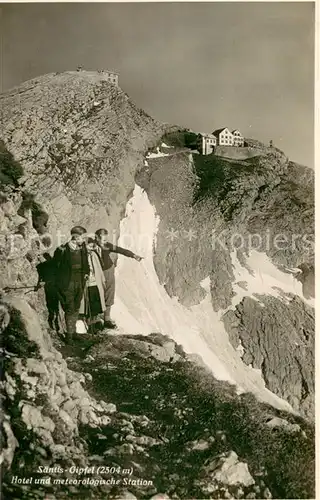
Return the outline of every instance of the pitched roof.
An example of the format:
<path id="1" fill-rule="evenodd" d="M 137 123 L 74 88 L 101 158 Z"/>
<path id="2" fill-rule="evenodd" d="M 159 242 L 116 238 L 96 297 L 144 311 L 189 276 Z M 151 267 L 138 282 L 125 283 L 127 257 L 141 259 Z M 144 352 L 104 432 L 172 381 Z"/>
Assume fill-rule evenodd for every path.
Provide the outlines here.
<path id="1" fill-rule="evenodd" d="M 231 133 L 238 132 L 242 135 L 239 129 L 235 129 L 232 131 L 233 132 Z"/>
<path id="2" fill-rule="evenodd" d="M 215 138 L 214 134 L 203 132 L 205 133 L 203 133 L 198 134 L 205 137 L 214 138 Z"/>
<path id="3" fill-rule="evenodd" d="M 220 133 L 226 129 L 229 131 L 230 130 L 226 127 L 221 127 L 223 128 L 216 129 L 215 132 L 214 130 L 212 134 L 217 137 L 218 137 Z"/>

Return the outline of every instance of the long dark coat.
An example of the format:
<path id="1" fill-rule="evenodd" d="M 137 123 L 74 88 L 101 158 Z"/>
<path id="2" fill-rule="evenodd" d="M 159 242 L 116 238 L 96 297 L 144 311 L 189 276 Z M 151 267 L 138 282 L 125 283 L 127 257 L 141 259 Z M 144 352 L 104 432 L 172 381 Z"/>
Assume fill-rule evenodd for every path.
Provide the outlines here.
<path id="1" fill-rule="evenodd" d="M 67 290 L 69 286 L 71 278 L 71 251 L 69 245 L 66 243 L 55 250 L 53 258 L 54 262 L 55 275 L 56 281 L 56 285 L 59 290 Z M 87 250 L 84 243 L 81 248 L 81 252 L 82 268 L 81 270 L 83 286 L 85 285 L 85 276 L 89 274 L 90 270 L 89 267 Z"/>

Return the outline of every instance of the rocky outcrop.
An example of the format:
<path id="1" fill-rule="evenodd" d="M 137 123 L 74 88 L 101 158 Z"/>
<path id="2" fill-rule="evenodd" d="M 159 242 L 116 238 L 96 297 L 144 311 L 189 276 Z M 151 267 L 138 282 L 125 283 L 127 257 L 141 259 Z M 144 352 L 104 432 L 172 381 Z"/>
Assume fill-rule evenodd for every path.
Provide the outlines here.
<path id="1" fill-rule="evenodd" d="M 312 265 L 314 258 L 314 198 L 310 183 L 303 188 L 297 179 L 293 181 L 296 172 L 291 172 L 291 164 L 283 153 L 276 151 L 238 165 L 225 159 L 218 158 L 213 155 L 205 156 L 184 153 L 148 159 L 148 166 L 138 174 L 137 180 L 147 192 L 160 217 L 155 258 L 157 273 L 171 295 L 178 296 L 182 303 L 188 305 L 199 302 L 204 294 L 199 282 L 211 274 L 213 306 L 215 310 L 223 309 L 231 304 L 233 294 L 231 284 L 234 278 L 229 253 L 239 248 L 240 258 L 245 261 L 245 254 L 249 249 L 249 245 L 268 255 L 277 266 L 296 268 L 303 264 Z M 276 234 L 284 235 L 289 243 L 278 248 L 272 243 Z M 251 236 L 257 233 L 260 235 L 259 246 Z M 309 169 L 300 168 L 302 173 Z"/>
<path id="2" fill-rule="evenodd" d="M 6 498 L 110 498 L 114 499 L 209 498 L 311 498 L 314 490 L 312 470 L 314 433 L 312 427 L 301 419 L 259 403 L 249 395 L 238 396 L 231 386 L 214 380 L 208 371 L 190 361 L 180 348 L 169 339 L 158 334 L 139 338 L 101 334 L 94 339 L 82 336 L 72 348 L 62 347 L 62 354 L 55 349 L 49 335 L 41 328 L 35 311 L 22 300 L 4 300 L 2 305 L 10 315 L 10 322 L 2 332 L 6 348 L 4 352 L 5 378 L 2 383 L 4 418 L 2 441 L 4 445 L 1 457 L 3 470 L 2 487 Z M 286 446 L 294 450 L 283 459 L 283 451 Z"/>
<path id="3" fill-rule="evenodd" d="M 0 222 L 1 226 L 0 247 L 0 260 L 2 270 L 0 280 L 0 288 L 20 286 L 25 286 L 37 282 L 37 274 L 35 268 L 32 262 L 39 250 L 37 243 L 39 236 L 33 225 L 32 218 L 32 214 L 30 209 L 24 211 L 23 216 L 19 215 L 19 209 L 23 201 L 23 197 L 21 192 L 3 194 L 0 203 Z"/>
<path id="4" fill-rule="evenodd" d="M 233 310 L 228 311 L 223 319 L 232 344 L 236 349 L 240 341 L 244 349 L 243 361 L 262 371 L 264 379 L 269 389 L 288 401 L 293 407 L 311 418 L 314 414 L 314 371 L 313 367 L 314 347 L 314 314 L 313 309 L 305 304 L 297 297 L 293 298 L 289 303 L 285 303 L 278 299 L 262 295 L 258 297 L 259 301 L 247 297 Z"/>
<path id="5" fill-rule="evenodd" d="M 295 409 L 300 410 L 309 418 L 314 419 L 314 310 L 303 303 L 297 298 L 291 302 L 285 299 L 270 297 L 262 300 L 264 307 L 249 297 L 244 299 L 234 310 L 230 305 L 237 292 L 235 271 L 232 254 L 236 256 L 239 262 L 252 275 L 256 271 L 247 266 L 247 258 L 252 249 L 264 253 L 280 269 L 292 273 L 296 280 L 303 283 L 303 292 L 306 300 L 314 296 L 314 236 L 313 232 L 314 216 L 313 176 L 311 170 L 294 164 L 279 150 L 265 147 L 261 156 L 242 162 L 235 162 L 212 155 L 204 156 L 180 152 L 174 156 L 160 156 L 148 159 L 146 168 L 139 173 L 137 180 L 147 192 L 160 218 L 154 260 L 158 276 L 169 294 L 188 307 L 198 303 L 207 295 L 201 283 L 205 278 L 210 277 L 210 292 L 213 309 L 217 312 L 232 308 L 223 318 L 232 344 L 235 348 L 245 339 L 245 354 L 242 358 L 245 363 L 260 369 L 268 388 L 291 403 Z M 278 236 L 286 238 L 287 244 L 276 246 L 273 240 Z M 247 282 L 242 282 L 241 289 L 247 290 Z M 303 330 L 308 332 L 307 346 Z"/>
<path id="6" fill-rule="evenodd" d="M 7 148 L 23 166 L 25 176 L 20 179 L 20 194 L 1 204 L 4 236 L 24 222 L 16 217 L 22 202 L 22 191 L 36 195 L 36 201 L 49 218 L 45 230 L 48 234 L 41 235 L 40 243 L 45 243 L 48 250 L 68 240 L 70 228 L 77 224 L 85 225 L 89 232 L 105 226 L 109 231 L 111 237 L 116 243 L 119 222 L 124 210 L 127 199 L 134 186 L 134 174 L 142 163 L 145 152 L 159 140 L 165 128 L 132 103 L 126 94 L 119 88 L 105 81 L 101 73 L 84 71 L 48 75 L 26 82 L 19 87 L 5 93 L 0 97 L 2 113 L 2 138 Z M 3 278 L 2 286 L 11 285 L 14 280 L 10 273 L 16 262 L 14 258 L 7 263 L 7 277 Z M 18 253 L 22 258 L 20 246 L 29 251 L 28 237 L 17 239 Z M 28 270 L 20 268 L 17 283 L 31 277 Z M 11 216 L 10 211 L 16 215 Z"/>
<path id="7" fill-rule="evenodd" d="M 207 494 L 211 494 L 222 490 L 223 494 L 223 498 L 233 498 L 233 495 L 229 492 L 228 487 L 234 487 L 236 499 L 243 494 L 243 487 L 249 487 L 255 484 L 255 481 L 249 472 L 247 464 L 238 460 L 238 455 L 232 451 L 227 455 L 223 454 L 217 457 L 204 468 L 205 472 L 211 477 L 211 481 L 208 484 L 207 480 L 203 485 L 203 481 L 199 480 L 198 483 Z M 262 497 L 267 498 L 264 491 Z M 271 492 L 269 498 L 272 498 Z"/>
<path id="8" fill-rule="evenodd" d="M 116 411 L 115 405 L 99 404 L 91 399 L 82 386 L 86 379 L 85 374 L 78 374 L 69 370 L 61 354 L 53 348 L 50 338 L 44 334 L 35 312 L 23 300 L 13 299 L 3 299 L 3 307 L 7 307 L 8 314 L 12 317 L 9 325 L 4 331 L 6 348 L 5 353 L 7 368 L 3 384 L 3 388 L 8 398 L 8 404 L 15 403 L 21 411 L 21 419 L 26 428 L 35 434 L 57 459 L 74 457 L 75 451 L 72 447 L 77 433 L 77 422 L 94 426 L 101 426 L 109 424 L 109 419 L 106 415 Z M 32 351 L 27 358 L 18 357 L 24 352 L 10 352 L 18 350 L 14 343 L 19 341 L 19 334 L 26 344 L 33 343 Z M 65 442 L 65 446 L 55 447 L 54 437 L 58 432 L 60 440 Z M 21 398 L 22 392 L 26 399 Z"/>
<path id="9" fill-rule="evenodd" d="M 113 338 L 112 345 L 99 346 L 96 348 L 91 350 L 91 354 L 96 360 L 101 358 L 106 359 L 116 359 L 125 356 L 130 352 L 132 355 L 133 353 L 142 358 L 152 358 L 157 359 L 162 362 L 174 362 L 185 358 L 185 354 L 182 348 L 176 345 L 174 341 L 168 337 L 156 333 L 148 335 L 148 341 L 147 343 L 145 337 L 136 335 L 134 336 L 122 336 Z"/>
<path id="10" fill-rule="evenodd" d="M 208 276 L 211 270 L 211 258 L 210 235 L 206 225 L 202 225 L 201 214 L 193 207 L 193 198 L 197 183 L 197 179 L 193 171 L 193 160 L 191 154 L 183 152 L 170 156 L 148 159 L 146 168 L 140 171 L 137 176 L 137 183 L 147 191 L 150 201 L 155 207 L 160 220 L 157 235 L 157 243 L 154 256 L 154 262 L 160 281 L 165 287 L 170 296 L 177 296 L 182 303 L 188 305 L 198 302 L 206 295 L 199 283 Z"/>
<path id="11" fill-rule="evenodd" d="M 303 263 L 299 266 L 299 271 L 296 276 L 296 279 L 302 283 L 303 291 L 303 295 L 308 299 L 315 297 L 315 270 L 314 265 L 310 265 Z"/>

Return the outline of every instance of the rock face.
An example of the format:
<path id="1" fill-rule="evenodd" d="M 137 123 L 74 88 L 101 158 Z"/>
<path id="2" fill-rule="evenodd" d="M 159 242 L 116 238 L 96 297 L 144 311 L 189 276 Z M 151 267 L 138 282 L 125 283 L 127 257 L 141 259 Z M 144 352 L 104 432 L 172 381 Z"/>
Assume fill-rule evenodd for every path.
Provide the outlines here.
<path id="1" fill-rule="evenodd" d="M 313 265 L 308 265 L 303 263 L 300 267 L 299 265 L 300 272 L 296 277 L 298 281 L 302 282 L 303 291 L 303 295 L 308 299 L 315 296 L 315 270 Z"/>
<path id="2" fill-rule="evenodd" d="M 209 277 L 212 308 L 221 315 L 234 348 L 245 340 L 243 362 L 261 370 L 267 387 L 288 401 L 310 419 L 314 419 L 314 309 L 300 299 L 309 299 L 314 296 L 314 218 L 313 173 L 309 169 L 290 162 L 283 153 L 275 149 L 265 148 L 259 157 L 237 162 L 209 155 L 204 157 L 186 152 L 178 153 L 174 158 L 164 155 L 148 159 L 148 167 L 139 173 L 138 182 L 147 191 L 160 219 L 154 259 L 159 278 L 169 294 L 188 307 L 198 303 L 207 295 L 201 283 Z M 271 273 L 280 270 L 285 273 L 278 279 L 286 281 L 288 276 L 294 277 L 289 288 L 282 290 L 282 281 L 276 282 L 266 291 L 273 296 L 264 297 L 258 304 L 255 293 L 264 294 L 268 276 L 259 278 L 270 263 L 273 267 Z M 252 251 L 265 257 L 256 267 L 250 266 L 248 258 Z M 260 287 L 254 293 L 247 287 L 252 276 Z M 301 282 L 301 297 L 291 293 Z M 246 279 L 240 278 L 239 269 Z"/>
<path id="3" fill-rule="evenodd" d="M 132 103 L 122 90 L 105 81 L 99 73 L 78 72 L 49 75 L 27 82 L 18 88 L 1 95 L 2 123 L 2 138 L 7 148 L 23 166 L 25 175 L 20 182 L 24 191 L 34 193 L 37 202 L 49 216 L 48 223 L 42 231 L 54 239 L 51 248 L 68 240 L 71 226 L 78 224 L 85 225 L 89 232 L 105 226 L 109 231 L 111 237 L 116 241 L 119 222 L 127 199 L 134 186 L 134 174 L 142 163 L 145 152 L 159 140 L 165 128 Z M 17 219 L 17 212 L 22 203 L 21 194 L 1 205 L 2 220 L 9 224 L 6 230 L 12 232 L 22 221 Z M 30 268 L 20 273 L 17 282 L 30 275 Z M 11 275 L 3 278 L 2 287 L 14 281 Z M 26 241 L 20 244 L 30 248 Z M 30 218 L 30 214 L 26 212 L 25 217 Z M 11 269 L 11 262 L 6 273 Z"/>
<path id="4" fill-rule="evenodd" d="M 288 401 L 295 409 L 300 410 L 306 415 L 312 415 L 313 411 L 314 377 L 313 363 L 314 353 L 314 311 L 295 296 L 288 305 L 273 297 L 259 296 L 260 302 L 247 297 L 236 307 L 235 311 L 229 311 L 224 316 L 224 322 L 232 345 L 236 348 L 241 340 L 244 350 L 243 361 L 261 370 L 270 390 Z"/>
<path id="5" fill-rule="evenodd" d="M 200 283 L 212 271 L 212 289 L 213 307 L 218 310 L 230 305 L 233 294 L 231 282 L 234 278 L 230 256 L 230 252 L 240 247 L 239 258 L 243 258 L 250 247 L 266 253 L 277 266 L 296 268 L 304 264 L 310 267 L 314 260 L 314 202 L 312 176 L 307 168 L 299 166 L 299 178 L 296 171 L 298 167 L 291 164 L 282 152 L 274 151 L 266 155 L 243 162 L 234 162 L 211 155 L 203 157 L 186 153 L 177 154 L 174 158 L 167 156 L 149 159 L 147 168 L 139 174 L 138 181 L 147 191 L 152 202 L 156 207 L 160 222 L 155 259 L 159 276 L 171 295 L 177 295 L 183 303 L 195 303 L 202 295 Z M 273 241 L 277 234 L 287 238 L 289 244 L 275 245 Z M 181 260 L 184 273 L 173 271 Z M 161 257 L 165 251 L 169 265 L 164 266 Z M 257 233 L 261 236 L 261 241 L 252 237 Z M 309 179 L 307 183 L 300 182 L 301 177 Z M 167 234 L 163 228 L 176 231 Z"/>

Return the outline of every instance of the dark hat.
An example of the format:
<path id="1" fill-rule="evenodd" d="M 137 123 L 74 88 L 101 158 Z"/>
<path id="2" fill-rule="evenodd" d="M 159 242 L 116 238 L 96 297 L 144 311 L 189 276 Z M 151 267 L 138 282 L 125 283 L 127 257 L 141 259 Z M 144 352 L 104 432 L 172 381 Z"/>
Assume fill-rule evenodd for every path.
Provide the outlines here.
<path id="1" fill-rule="evenodd" d="M 76 226 L 72 228 L 70 232 L 72 236 L 73 235 L 82 235 L 87 233 L 87 231 L 84 227 L 80 226 Z"/>
<path id="2" fill-rule="evenodd" d="M 108 230 L 104 228 L 100 228 L 102 229 L 98 229 L 95 233 L 96 236 L 99 237 L 104 234 L 105 235 L 109 234 L 108 233 Z"/>

